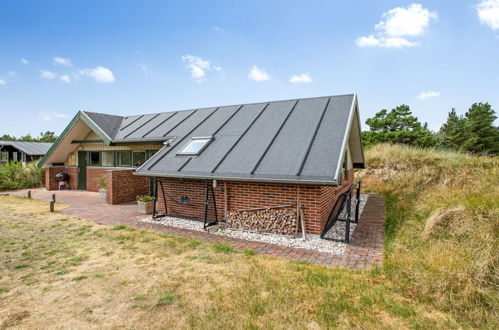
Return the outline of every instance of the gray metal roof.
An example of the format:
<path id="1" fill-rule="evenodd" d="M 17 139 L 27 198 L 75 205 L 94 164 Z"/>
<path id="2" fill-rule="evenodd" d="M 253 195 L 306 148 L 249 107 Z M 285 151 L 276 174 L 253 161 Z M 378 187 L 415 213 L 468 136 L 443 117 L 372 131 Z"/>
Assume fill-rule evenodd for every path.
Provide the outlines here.
<path id="1" fill-rule="evenodd" d="M 33 142 L 11 141 L 0 141 L 0 146 L 11 146 L 27 154 L 28 155 L 32 155 L 36 156 L 41 155 L 45 155 L 52 145 L 52 143 L 38 142 Z"/>
<path id="2" fill-rule="evenodd" d="M 354 111 L 355 94 L 227 106 L 130 117 L 124 118 L 114 139 L 119 141 L 176 137 L 169 145 L 164 147 L 136 171 L 140 175 L 193 178 L 210 178 L 293 183 L 337 184 L 338 170 L 348 138 L 347 134 Z M 181 156 L 176 154 L 193 138 L 210 136 L 214 139 L 199 156 Z"/>

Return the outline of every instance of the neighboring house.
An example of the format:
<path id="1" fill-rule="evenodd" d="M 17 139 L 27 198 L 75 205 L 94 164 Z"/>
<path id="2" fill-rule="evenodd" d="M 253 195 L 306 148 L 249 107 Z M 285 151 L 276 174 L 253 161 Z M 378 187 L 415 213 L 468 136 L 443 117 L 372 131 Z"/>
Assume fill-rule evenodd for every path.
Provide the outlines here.
<path id="1" fill-rule="evenodd" d="M 337 197 L 353 183 L 352 168 L 364 168 L 364 157 L 361 140 L 360 123 L 356 94 L 205 108 L 126 117 L 79 111 L 42 160 L 40 166 L 46 167 L 46 187 L 50 190 L 56 189 L 55 174 L 62 171 L 70 174 L 70 186 L 74 189 L 97 191 L 96 180 L 103 173 L 108 179 L 108 203 L 114 204 L 131 201 L 139 194 L 158 193 L 158 210 L 173 216 L 202 219 L 206 213 L 211 220 L 243 221 L 247 226 L 251 211 L 258 212 L 259 217 L 269 222 L 270 231 L 276 232 L 273 222 L 283 221 L 283 227 L 297 226 L 297 206 L 303 206 L 306 229 L 309 234 L 320 234 Z M 280 206 L 292 208 L 292 212 L 282 212 Z"/>
<path id="2" fill-rule="evenodd" d="M 45 155 L 52 145 L 52 143 L 38 142 L 7 141 L 0 141 L 0 163 L 17 162 L 21 162 L 25 165 L 30 162 L 36 161 Z"/>

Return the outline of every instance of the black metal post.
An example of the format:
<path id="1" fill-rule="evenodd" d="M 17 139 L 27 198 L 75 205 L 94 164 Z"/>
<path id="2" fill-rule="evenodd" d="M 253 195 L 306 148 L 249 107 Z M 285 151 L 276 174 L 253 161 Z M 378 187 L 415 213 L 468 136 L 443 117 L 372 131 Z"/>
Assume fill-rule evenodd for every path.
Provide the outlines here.
<path id="1" fill-rule="evenodd" d="M 351 210 L 351 191 L 347 197 L 347 218 L 345 222 L 345 242 L 348 243 L 349 243 L 350 233 L 350 228 Z"/>
<path id="2" fill-rule="evenodd" d="M 205 194 L 204 217 L 204 224 L 203 226 L 205 230 L 207 226 L 208 206 L 208 196 L 209 183 L 207 179 L 206 181 Z"/>
<path id="3" fill-rule="evenodd" d="M 153 209 L 152 218 L 154 219 L 156 217 L 157 207 L 157 177 L 154 177 L 153 192 L 154 201 L 153 204 Z"/>
<path id="4" fill-rule="evenodd" d="M 214 206 L 215 218 L 215 223 L 218 223 L 218 220 L 217 209 L 215 195 L 213 186 L 211 186 L 211 189 Z"/>
<path id="5" fill-rule="evenodd" d="M 165 211 L 164 215 L 167 215 L 168 213 L 167 206 L 167 202 L 166 195 L 163 183 L 160 179 L 159 181 L 159 185 L 160 183 L 161 187 L 163 198 L 164 203 Z"/>
<path id="6" fill-rule="evenodd" d="M 356 193 L 356 202 L 355 219 L 355 223 L 358 223 L 359 221 L 359 217 L 360 199 L 360 194 L 361 184 L 359 180 L 358 185 L 358 187 Z"/>

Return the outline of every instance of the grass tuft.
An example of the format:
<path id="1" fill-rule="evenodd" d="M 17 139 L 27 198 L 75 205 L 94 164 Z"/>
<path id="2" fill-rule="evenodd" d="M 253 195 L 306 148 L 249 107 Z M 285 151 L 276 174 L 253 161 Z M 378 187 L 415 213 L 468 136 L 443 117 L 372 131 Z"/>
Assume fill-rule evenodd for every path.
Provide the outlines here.
<path id="1" fill-rule="evenodd" d="M 229 253 L 235 253 L 236 251 L 231 245 L 223 243 L 216 243 L 218 244 L 213 244 L 212 248 L 214 252 L 220 253 L 224 253 L 228 254 Z"/>
<path id="2" fill-rule="evenodd" d="M 84 275 L 80 275 L 75 277 L 71 280 L 76 281 L 80 281 L 88 278 L 89 277 Z"/>

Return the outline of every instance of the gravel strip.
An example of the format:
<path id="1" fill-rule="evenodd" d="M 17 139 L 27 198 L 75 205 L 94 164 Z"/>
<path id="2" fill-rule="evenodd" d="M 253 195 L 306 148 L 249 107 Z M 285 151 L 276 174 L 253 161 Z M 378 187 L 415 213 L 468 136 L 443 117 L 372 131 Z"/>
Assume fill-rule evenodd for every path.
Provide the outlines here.
<path id="1" fill-rule="evenodd" d="M 334 239 L 338 239 L 342 240 L 345 236 L 345 222 L 338 221 L 325 235 L 326 238 Z M 360 194 L 359 213 L 359 219 L 368 198 L 368 194 Z M 352 218 L 354 218 L 354 214 L 357 200 L 352 200 L 351 205 Z M 350 238 L 353 233 L 357 225 L 356 223 L 350 222 Z M 339 218 L 346 218 L 346 207 L 341 214 Z"/>
<path id="2" fill-rule="evenodd" d="M 273 234 L 258 233 L 229 228 L 222 224 L 210 227 L 206 230 L 211 233 L 228 237 L 279 245 L 293 248 L 297 248 L 311 250 L 333 254 L 342 255 L 346 244 L 334 241 L 321 239 L 317 237 L 308 237 L 305 241 L 300 238 L 296 238 Z M 197 231 L 204 232 L 202 221 L 165 216 L 157 219 L 145 218 L 140 221 L 161 224 L 167 226 Z M 344 230 L 345 226 L 344 222 L 337 222 L 326 235 L 328 238 L 340 239 L 344 238 Z M 361 195 L 361 200 L 359 206 L 360 215 L 368 197 L 368 195 Z M 352 223 L 350 232 L 352 235 L 356 225 Z M 352 201 L 352 208 L 354 211 L 355 201 Z"/>

